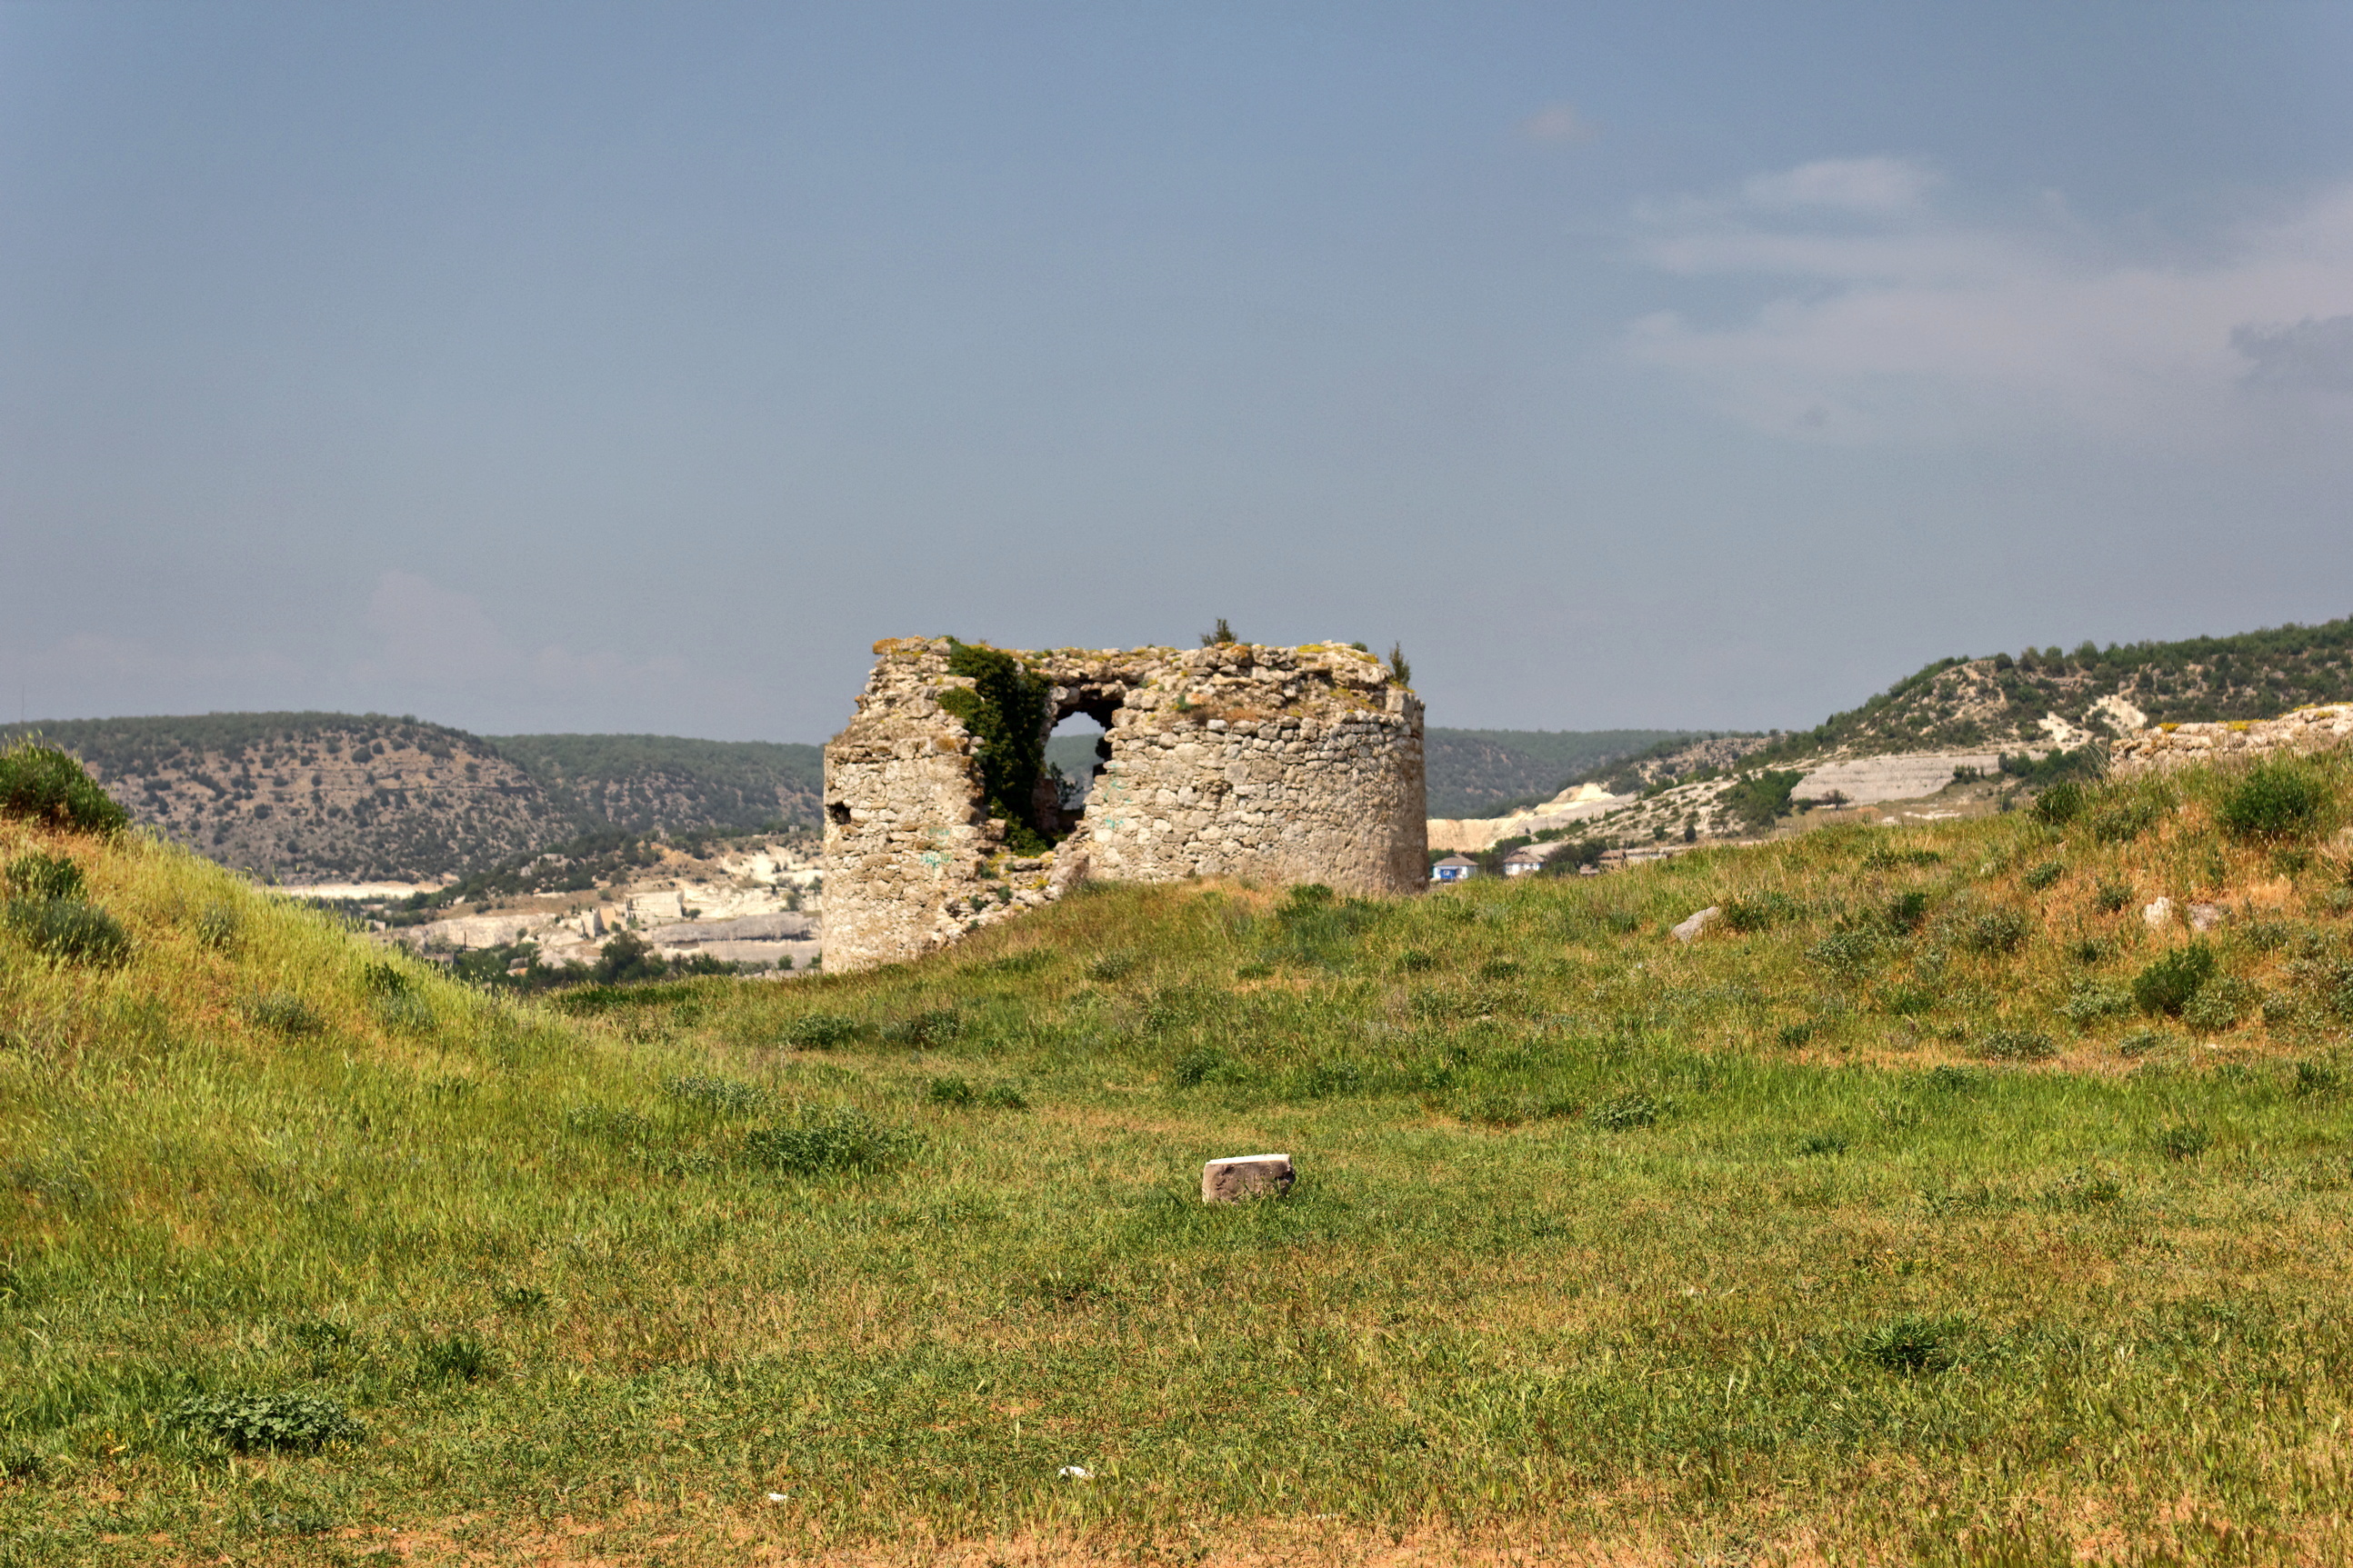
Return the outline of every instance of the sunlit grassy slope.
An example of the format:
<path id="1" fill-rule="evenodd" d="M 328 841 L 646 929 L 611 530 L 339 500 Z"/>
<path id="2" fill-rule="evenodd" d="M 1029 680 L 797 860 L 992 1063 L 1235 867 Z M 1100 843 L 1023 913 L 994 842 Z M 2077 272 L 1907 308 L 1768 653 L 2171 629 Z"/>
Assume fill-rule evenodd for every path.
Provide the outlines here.
<path id="1" fill-rule="evenodd" d="M 0 862 L 63 852 L 134 943 L 120 967 L 53 960 L 0 931 L 0 1563 L 587 1561 L 735 1564 L 872 1547 L 887 1556 L 1320 1561 L 1532 1543 L 1620 1561 L 2342 1561 L 2353 1350 L 2345 1215 L 2353 1156 L 2339 1040 L 2353 1003 L 2347 868 L 2334 844 L 2353 789 L 2334 763 L 2269 838 L 2223 831 L 2229 775 L 2106 786 L 2056 825 L 2022 814 L 1928 832 L 1841 830 L 1597 879 L 1479 883 L 1378 905 L 1215 886 L 1093 889 L 918 965 L 785 984 L 710 981 L 519 1011 L 406 967 L 174 850 L 0 827 Z M 1202 1159 L 1287 1150 L 1303 1173 L 1288 1200 L 1206 1211 L 1195 1195 Z M 2205 946 L 2141 913 L 2158 897 L 2221 907 Z M 1725 912 L 1688 947 L 1665 928 L 1709 904 Z"/>

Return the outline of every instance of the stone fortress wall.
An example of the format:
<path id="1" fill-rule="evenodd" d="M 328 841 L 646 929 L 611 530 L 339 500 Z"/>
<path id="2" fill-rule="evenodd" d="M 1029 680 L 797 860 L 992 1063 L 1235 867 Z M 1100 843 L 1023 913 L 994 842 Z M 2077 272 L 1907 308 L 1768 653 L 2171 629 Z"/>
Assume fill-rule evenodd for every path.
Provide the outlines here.
<path id="1" fill-rule="evenodd" d="M 1427 879 L 1422 703 L 1371 655 L 1346 644 L 1276 647 L 1228 642 L 1202 647 L 1007 652 L 1046 689 L 1039 745 L 1061 720 L 1083 712 L 1105 727 L 1094 784 L 1076 818 L 1061 815 L 1050 787 L 1039 789 L 1029 825 L 1053 844 L 1041 852 L 1017 853 L 1007 824 L 984 810 L 983 744 L 951 707 L 970 705 L 974 679 L 951 672 L 951 638 L 885 639 L 853 720 L 825 749 L 824 966 L 836 973 L 907 959 L 1051 900 L 1087 878 L 1150 882 L 1216 875 L 1275 883 L 1321 882 L 1355 894 L 1420 891 Z"/>
<path id="2" fill-rule="evenodd" d="M 2122 774 L 2285 752 L 2310 752 L 2344 745 L 2353 735 L 2353 704 L 2328 704 L 2300 709 L 2275 720 L 2162 724 L 2120 737 L 2110 745 L 2110 771 Z"/>

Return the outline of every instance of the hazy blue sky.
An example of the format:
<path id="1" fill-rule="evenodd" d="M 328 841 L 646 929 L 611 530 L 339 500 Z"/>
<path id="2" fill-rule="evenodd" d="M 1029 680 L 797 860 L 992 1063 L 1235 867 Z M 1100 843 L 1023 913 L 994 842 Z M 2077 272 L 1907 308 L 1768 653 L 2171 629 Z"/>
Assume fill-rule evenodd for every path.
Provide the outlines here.
<path id="1" fill-rule="evenodd" d="M 1437 724 L 1803 726 L 1943 654 L 2226 631 L 2353 612 L 2353 8 L 2250 3 L 1496 5 L 1133 5 L 0 4 L 0 700 L 36 718 L 304 706 L 410 711 L 486 731 L 596 729 L 819 741 L 845 719 L 877 637 L 945 632 L 1016 646 L 1186 643 L 1221 614 L 1251 640 L 1402 639 Z"/>

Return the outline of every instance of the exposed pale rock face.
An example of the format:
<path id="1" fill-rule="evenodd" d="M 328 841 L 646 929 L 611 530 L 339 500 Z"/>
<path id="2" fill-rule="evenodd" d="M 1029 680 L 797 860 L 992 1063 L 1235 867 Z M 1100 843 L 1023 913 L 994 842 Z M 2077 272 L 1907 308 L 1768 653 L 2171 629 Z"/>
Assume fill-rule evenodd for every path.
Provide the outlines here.
<path id="1" fill-rule="evenodd" d="M 1696 939 L 1717 919 L 1721 912 L 1720 906 L 1708 906 L 1671 927 L 1671 932 L 1680 942 L 1688 943 Z"/>
<path id="2" fill-rule="evenodd" d="M 2163 725 L 2120 738 L 2111 745 L 2111 772 L 2126 773 L 2283 752 L 2311 752 L 2344 745 L 2353 735 L 2353 704 L 2332 704 L 2302 709 L 2276 720 Z"/>
<path id="3" fill-rule="evenodd" d="M 949 672 L 949 639 L 885 639 L 852 722 L 826 747 L 825 966 L 836 973 L 912 958 L 982 926 L 1053 900 L 1086 878 L 1149 882 L 1221 875 L 1275 883 L 1321 882 L 1355 894 L 1417 892 L 1427 876 L 1422 704 L 1370 655 L 1345 645 L 1021 652 L 1013 656 L 1050 689 L 1045 728 L 1080 712 L 1103 724 L 1103 760 L 1081 816 L 1048 854 L 1008 854 L 1004 826 L 986 817 L 976 739 L 938 699 L 974 681 Z M 1065 826 L 1042 797 L 1034 826 L 1052 836 Z"/>

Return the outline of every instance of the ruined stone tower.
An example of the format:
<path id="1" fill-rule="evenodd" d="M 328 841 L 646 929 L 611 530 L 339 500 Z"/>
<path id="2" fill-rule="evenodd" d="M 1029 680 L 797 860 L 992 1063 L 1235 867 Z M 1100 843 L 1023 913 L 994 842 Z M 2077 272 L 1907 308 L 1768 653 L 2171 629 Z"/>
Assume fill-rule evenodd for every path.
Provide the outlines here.
<path id="1" fill-rule="evenodd" d="M 1086 878 L 1145 881 L 1224 875 L 1275 883 L 1322 882 L 1351 893 L 1419 891 L 1427 879 L 1422 703 L 1371 655 L 1348 645 L 1013 652 L 937 638 L 885 639 L 854 718 L 825 748 L 824 963 L 839 973 L 914 957 L 983 925 L 1048 901 Z M 1083 712 L 1105 727 L 1092 787 L 1080 813 L 1066 813 L 1041 764 L 1044 743 L 1055 724 Z"/>

